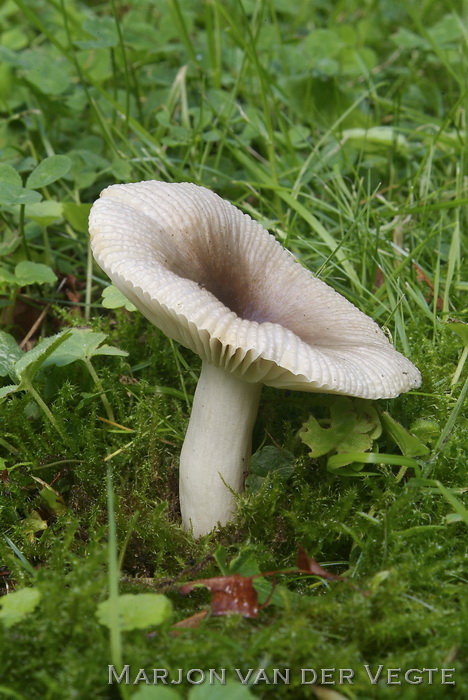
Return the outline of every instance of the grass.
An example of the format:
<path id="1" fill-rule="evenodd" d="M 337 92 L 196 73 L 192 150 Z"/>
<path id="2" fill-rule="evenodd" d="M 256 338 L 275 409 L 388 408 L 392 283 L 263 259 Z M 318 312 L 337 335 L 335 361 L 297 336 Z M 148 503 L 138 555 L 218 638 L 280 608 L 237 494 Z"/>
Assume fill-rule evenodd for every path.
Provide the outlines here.
<path id="1" fill-rule="evenodd" d="M 467 697 L 466 493 L 466 369 L 457 369 L 465 346 L 446 320 L 466 321 L 466 30 L 461 2 L 394 3 L 249 1 L 97 3 L 7 0 L 0 9 L 0 193 L 2 240 L 0 247 L 0 317 L 2 326 L 25 350 L 60 331 L 86 326 L 129 355 L 92 355 L 61 365 L 35 366 L 28 390 L 6 395 L 1 405 L 0 592 L 36 589 L 41 597 L 10 624 L 0 613 L 1 696 L 23 699 L 117 698 L 149 700 L 219 696 L 217 685 L 108 685 L 108 664 L 130 664 L 133 679 L 139 669 L 222 669 L 235 681 L 234 669 L 290 669 L 291 683 L 224 686 L 222 698 L 247 697 L 319 697 L 372 698 Z M 238 518 L 220 532 L 196 542 L 178 526 L 177 465 L 199 369 L 199 359 L 166 338 L 137 313 L 102 307 L 101 294 L 108 282 L 92 261 L 87 236 L 88 208 L 107 184 L 153 178 L 206 185 L 260 221 L 307 266 L 390 332 L 395 346 L 421 368 L 423 386 L 395 400 L 376 402 L 429 450 L 413 456 L 383 432 L 371 451 L 402 458 L 365 466 L 370 475 L 327 469 L 329 455 L 313 459 L 297 434 L 310 415 L 328 420 L 329 398 L 265 389 L 254 434 L 254 450 L 270 445 L 292 454 L 288 476 L 272 470 L 240 497 Z M 171 625 L 209 606 L 205 589 L 180 597 L 175 583 L 229 572 L 246 575 L 294 566 L 298 542 L 321 564 L 356 585 L 309 576 L 280 576 L 272 602 L 257 618 L 207 617 L 196 628 L 174 635 Z M 118 593 L 163 593 L 172 602 L 172 619 L 145 629 L 120 630 L 116 610 Z M 456 685 L 427 684 L 370 682 L 364 664 L 372 668 L 455 668 Z M 301 668 L 354 670 L 353 685 L 300 685 Z M 107 597 L 114 602 L 110 630 L 95 614 Z"/>

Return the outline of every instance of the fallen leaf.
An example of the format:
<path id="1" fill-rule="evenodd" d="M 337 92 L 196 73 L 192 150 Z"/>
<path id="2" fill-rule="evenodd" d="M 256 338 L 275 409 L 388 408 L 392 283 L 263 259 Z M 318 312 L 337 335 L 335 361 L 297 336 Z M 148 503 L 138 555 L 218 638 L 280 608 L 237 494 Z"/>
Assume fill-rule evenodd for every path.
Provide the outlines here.
<path id="1" fill-rule="evenodd" d="M 213 616 L 226 615 L 236 613 L 248 618 L 254 618 L 258 616 L 259 609 L 258 594 L 253 585 L 253 576 L 247 577 L 238 574 L 234 574 L 229 576 L 223 576 L 207 579 L 203 579 L 187 583 L 180 588 L 181 594 L 189 594 L 195 587 L 203 586 L 209 589 L 212 594 L 211 609 Z"/>
<path id="2" fill-rule="evenodd" d="M 434 294 L 434 286 L 432 281 L 420 266 L 415 262 L 413 262 L 413 267 L 416 272 L 416 278 L 419 283 L 423 283 L 427 285 L 430 291 L 430 295 L 424 298 L 428 304 L 433 300 Z M 442 310 L 443 306 L 443 299 L 438 295 L 436 305 L 437 310 Z"/>
<path id="3" fill-rule="evenodd" d="M 343 580 L 353 586 L 347 579 L 329 572 L 318 564 L 315 559 L 308 555 L 304 549 L 299 543 L 298 547 L 297 568 L 281 569 L 253 574 L 249 576 L 245 576 L 238 573 L 216 577 L 191 581 L 181 586 L 178 590 L 184 595 L 188 594 L 198 587 L 205 587 L 212 593 L 211 606 L 211 615 L 216 616 L 227 615 L 236 613 L 248 618 L 256 618 L 261 610 L 269 605 L 276 587 L 276 583 L 274 577 L 280 574 L 312 574 L 331 581 Z M 253 584 L 254 579 L 273 577 L 273 584 L 270 592 L 264 603 L 260 605 L 258 599 L 258 593 Z M 196 627 L 201 619 L 207 614 L 206 610 L 199 619 L 197 614 L 178 624 L 174 627 L 191 626 Z M 221 568 L 226 569 L 226 563 L 222 556 L 223 550 L 214 558 L 221 561 Z M 194 625 L 190 624 L 193 618 Z"/>
<path id="4" fill-rule="evenodd" d="M 375 274 L 374 285 L 374 291 L 381 287 L 384 283 L 385 281 L 385 277 L 383 271 L 380 267 L 378 267 Z"/>
<path id="5" fill-rule="evenodd" d="M 43 487 L 39 494 L 47 504 L 48 509 L 53 516 L 59 516 L 63 515 L 68 511 L 63 496 L 49 484 L 38 477 L 32 476 L 33 479 Z"/>
<path id="6" fill-rule="evenodd" d="M 329 572 L 320 565 L 315 559 L 308 555 L 304 548 L 299 543 L 298 548 L 297 566 L 300 571 L 304 573 L 309 573 L 331 581 L 344 580 L 342 576 L 336 575 Z"/>
<path id="7" fill-rule="evenodd" d="M 176 623 L 172 626 L 171 635 L 175 636 L 181 633 L 182 630 L 187 629 L 193 629 L 198 627 L 201 622 L 205 619 L 208 614 L 208 610 L 203 610 L 195 614 Z"/>

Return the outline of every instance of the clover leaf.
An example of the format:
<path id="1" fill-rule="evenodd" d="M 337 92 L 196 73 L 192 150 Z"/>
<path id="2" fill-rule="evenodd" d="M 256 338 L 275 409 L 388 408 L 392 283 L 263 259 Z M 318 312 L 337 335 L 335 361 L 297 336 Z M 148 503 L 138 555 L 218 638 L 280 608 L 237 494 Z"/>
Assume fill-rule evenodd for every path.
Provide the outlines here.
<path id="1" fill-rule="evenodd" d="M 143 594 L 123 594 L 118 596 L 117 603 L 119 624 L 121 631 L 128 631 L 138 629 L 144 629 L 162 624 L 170 619 L 172 612 L 172 605 L 170 600 L 165 596 L 161 594 L 149 593 Z M 112 601 L 108 599 L 99 604 L 96 613 L 98 619 L 101 624 L 110 628 L 112 619 L 111 612 Z"/>
<path id="2" fill-rule="evenodd" d="M 348 397 L 343 396 L 337 398 L 331 405 L 329 427 L 323 427 L 314 416 L 309 417 L 299 434 L 303 442 L 311 449 L 310 456 L 315 458 L 330 453 L 365 452 L 371 448 L 374 440 L 380 436 L 382 430 L 379 416 L 370 401 L 362 400 L 353 401 Z"/>
<path id="3" fill-rule="evenodd" d="M 0 619 L 5 627 L 8 628 L 20 622 L 36 608 L 39 603 L 42 596 L 40 592 L 37 588 L 24 588 L 10 593 L 0 599 Z"/>

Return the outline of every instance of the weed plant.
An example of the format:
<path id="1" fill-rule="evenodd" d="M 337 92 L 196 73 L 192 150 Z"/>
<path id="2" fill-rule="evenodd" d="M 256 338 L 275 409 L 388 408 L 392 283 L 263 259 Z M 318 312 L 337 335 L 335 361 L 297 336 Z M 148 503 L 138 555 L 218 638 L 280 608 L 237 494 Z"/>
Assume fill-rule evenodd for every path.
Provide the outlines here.
<path id="1" fill-rule="evenodd" d="M 267 0 L 136 0 L 86 3 L 78 0 L 5 0 L 0 9 L 0 200 L 1 210 L 0 309 L 3 337 L 0 418 L 0 587 L 3 594 L 32 589 L 32 596 L 10 616 L 0 611 L 0 696 L 20 700 L 229 698 L 360 698 L 468 698 L 466 538 L 468 515 L 465 505 L 468 428 L 464 404 L 468 389 L 463 338 L 466 315 L 466 157 L 467 36 L 462 2 L 338 2 Z M 308 267 L 386 329 L 397 347 L 422 370 L 423 385 L 398 399 L 376 403 L 428 450 L 410 459 L 385 433 L 374 441 L 373 453 L 401 455 L 400 464 L 379 463 L 344 471 L 327 469 L 328 456 L 313 458 L 297 433 L 312 413 L 327 425 L 328 397 L 264 390 L 254 436 L 254 452 L 268 445 L 291 457 L 287 474 L 268 468 L 239 498 L 238 518 L 220 531 L 196 541 L 180 528 L 177 493 L 178 461 L 200 365 L 192 353 L 167 339 L 138 313 L 103 307 L 102 292 L 110 283 L 92 261 L 87 233 L 89 206 L 109 183 L 144 180 L 189 181 L 209 187 L 261 222 Z M 279 576 L 273 600 L 256 618 L 206 616 L 197 627 L 174 631 L 173 624 L 209 607 L 209 593 L 202 589 L 182 598 L 175 583 L 222 575 L 222 561 L 231 573 L 249 574 L 294 567 L 298 542 L 328 570 L 343 575 L 353 586 L 312 576 Z M 12 336 L 25 352 L 58 333 L 86 327 L 125 353 L 93 355 L 91 371 L 85 360 L 55 363 L 43 358 L 29 377 L 35 392 L 11 389 Z M 120 594 L 163 593 L 172 602 L 172 617 L 159 625 L 121 631 L 116 614 L 107 627 L 97 615 L 99 604 Z M 139 669 L 165 668 L 174 679 L 180 669 L 226 669 L 231 685 L 108 685 L 108 664 L 129 664 L 132 684 Z M 456 685 L 441 685 L 438 671 L 432 684 L 387 684 L 387 669 L 453 668 Z M 301 685 L 300 669 L 354 669 L 353 683 Z M 235 669 L 290 670 L 290 684 L 236 684 Z M 383 678 L 372 685 L 363 665 L 384 666 Z M 262 584 L 259 599 L 265 599 L 270 585 Z"/>

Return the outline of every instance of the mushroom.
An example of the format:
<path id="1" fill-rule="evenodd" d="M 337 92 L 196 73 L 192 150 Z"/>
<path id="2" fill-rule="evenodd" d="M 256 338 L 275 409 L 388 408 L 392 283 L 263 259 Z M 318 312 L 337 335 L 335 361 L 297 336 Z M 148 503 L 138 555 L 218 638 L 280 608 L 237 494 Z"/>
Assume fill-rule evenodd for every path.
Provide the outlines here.
<path id="1" fill-rule="evenodd" d="M 231 520 L 236 510 L 236 494 L 242 490 L 251 452 L 251 440 L 262 384 L 283 389 L 342 394 L 371 399 L 390 398 L 419 385 L 421 378 L 416 366 L 395 350 L 376 323 L 299 263 L 261 225 L 210 190 L 190 183 L 169 184 L 155 180 L 107 187 L 92 207 L 89 224 L 93 256 L 115 285 L 156 327 L 202 357 L 202 369 L 194 397 L 192 411 L 180 458 L 180 502 L 183 524 L 196 538 Z"/>

